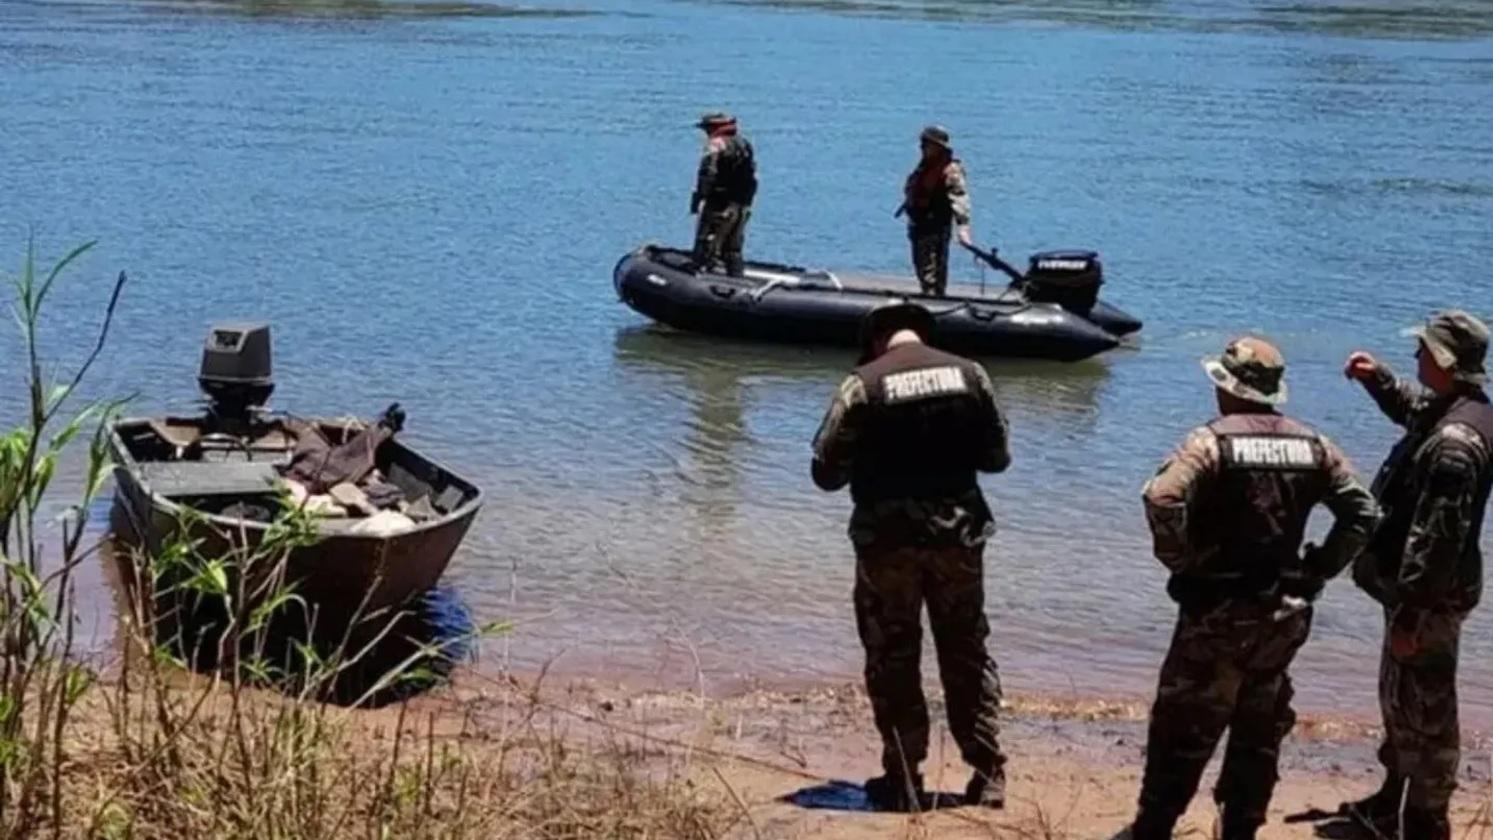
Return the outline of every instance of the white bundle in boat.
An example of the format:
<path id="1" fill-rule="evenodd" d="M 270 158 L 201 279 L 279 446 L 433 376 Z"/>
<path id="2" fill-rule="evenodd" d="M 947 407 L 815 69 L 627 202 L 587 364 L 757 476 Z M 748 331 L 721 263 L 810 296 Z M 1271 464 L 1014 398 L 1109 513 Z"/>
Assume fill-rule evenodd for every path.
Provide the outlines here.
<path id="1" fill-rule="evenodd" d="M 373 515 L 359 520 L 348 529 L 348 533 L 353 534 L 384 537 L 400 534 L 414 529 L 417 525 L 410 517 L 395 511 L 381 511 Z"/>

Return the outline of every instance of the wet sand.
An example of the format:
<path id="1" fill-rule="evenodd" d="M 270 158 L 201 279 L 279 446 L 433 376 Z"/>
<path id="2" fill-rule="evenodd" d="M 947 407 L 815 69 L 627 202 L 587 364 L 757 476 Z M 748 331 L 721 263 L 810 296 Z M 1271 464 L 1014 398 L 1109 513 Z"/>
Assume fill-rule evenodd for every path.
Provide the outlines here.
<path id="1" fill-rule="evenodd" d="M 451 693 L 422 700 L 422 704 L 458 703 L 477 720 L 497 728 L 505 718 L 537 706 L 568 738 L 591 742 L 600 737 L 631 739 L 642 745 L 640 767 L 683 761 L 697 784 L 724 791 L 739 817 L 726 836 L 735 838 L 1034 837 L 1106 838 L 1122 828 L 1132 815 L 1144 757 L 1146 707 L 1143 702 L 1008 696 L 1004 707 L 1002 740 L 1010 759 L 1008 805 L 1003 812 L 953 806 L 913 815 L 869 812 L 857 784 L 879 771 L 879 747 L 864 694 L 854 685 L 830 685 L 792 693 L 756 691 L 713 700 L 693 693 L 641 691 L 621 685 L 579 680 L 564 682 L 509 676 L 494 678 L 471 672 L 461 675 Z M 1370 837 L 1340 820 L 1324 818 L 1342 802 L 1378 787 L 1377 728 L 1363 721 L 1304 716 L 1283 748 L 1282 776 L 1262 838 Z M 1454 808 L 1456 838 L 1493 836 L 1489 740 L 1481 733 L 1464 730 L 1463 778 Z M 938 720 L 943 712 L 935 694 L 929 694 L 936 738 L 925 773 L 929 789 L 954 796 L 962 790 L 968 775 Z M 1214 837 L 1211 788 L 1217 769 L 1216 757 L 1177 836 Z"/>

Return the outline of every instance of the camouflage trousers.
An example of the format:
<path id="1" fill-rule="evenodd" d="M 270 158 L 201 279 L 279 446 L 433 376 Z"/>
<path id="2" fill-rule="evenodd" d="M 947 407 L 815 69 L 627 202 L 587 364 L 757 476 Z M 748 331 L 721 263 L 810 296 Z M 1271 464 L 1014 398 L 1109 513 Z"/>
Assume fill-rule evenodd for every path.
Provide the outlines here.
<path id="1" fill-rule="evenodd" d="M 711 270 L 722 264 L 727 274 L 739 278 L 744 272 L 743 252 L 745 229 L 751 215 L 750 207 L 738 204 L 728 204 L 721 206 L 706 206 L 700 210 L 694 247 L 694 259 L 703 270 Z"/>
<path id="2" fill-rule="evenodd" d="M 1392 779 L 1408 781 L 1407 804 L 1412 807 L 1436 811 L 1446 808 L 1455 789 L 1460 753 L 1460 741 L 1456 684 L 1459 639 L 1464 614 L 1404 609 L 1392 618 L 1386 610 L 1386 630 L 1380 670 L 1379 693 L 1386 737 L 1378 755 Z M 1391 624 L 1416 638 L 1415 651 L 1396 655 L 1390 646 Z"/>
<path id="3" fill-rule="evenodd" d="M 874 543 L 856 545 L 857 575 L 854 593 L 858 630 L 866 652 L 865 680 L 877 728 L 883 740 L 883 767 L 888 773 L 915 772 L 928 753 L 929 717 L 921 685 L 920 661 L 922 650 L 921 612 L 926 602 L 944 691 L 949 729 L 965 761 L 980 772 L 991 774 L 1006 762 L 999 746 L 997 716 L 1001 694 L 996 665 L 984 645 L 990 629 L 984 611 L 982 545 L 924 546 Z"/>
<path id="4" fill-rule="evenodd" d="M 951 230 L 946 226 L 929 231 L 909 227 L 912 259 L 916 276 L 924 294 L 941 296 L 945 294 L 948 281 L 949 253 Z"/>
<path id="5" fill-rule="evenodd" d="M 1277 621 L 1272 616 L 1276 603 L 1257 600 L 1233 600 L 1206 611 L 1181 612 L 1161 674 L 1149 726 L 1146 761 L 1139 804 L 1142 817 L 1168 826 L 1186 810 L 1209 760 L 1225 729 L 1230 733 L 1214 798 L 1222 805 L 1227 826 L 1256 826 L 1263 823 L 1278 775 L 1278 747 L 1296 721 L 1290 703 L 1294 692 L 1286 669 L 1310 632 L 1311 608 Z"/>

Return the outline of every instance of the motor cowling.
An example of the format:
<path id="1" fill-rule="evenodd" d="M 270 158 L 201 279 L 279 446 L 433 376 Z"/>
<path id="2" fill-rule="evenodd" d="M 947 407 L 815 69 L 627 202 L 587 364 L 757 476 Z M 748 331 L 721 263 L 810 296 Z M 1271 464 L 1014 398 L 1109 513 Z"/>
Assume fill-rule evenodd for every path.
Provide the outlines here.
<path id="1" fill-rule="evenodd" d="M 1027 298 L 1035 302 L 1053 302 L 1076 314 L 1086 315 L 1096 303 L 1102 283 L 1102 266 L 1096 252 L 1079 250 L 1060 250 L 1036 253 L 1031 256 L 1025 286 Z"/>
<path id="2" fill-rule="evenodd" d="M 247 421 L 253 413 L 264 406 L 274 389 L 272 370 L 269 325 L 261 323 L 214 324 L 209 331 L 203 350 L 199 374 L 199 385 L 208 398 L 213 413 L 223 422 Z"/>

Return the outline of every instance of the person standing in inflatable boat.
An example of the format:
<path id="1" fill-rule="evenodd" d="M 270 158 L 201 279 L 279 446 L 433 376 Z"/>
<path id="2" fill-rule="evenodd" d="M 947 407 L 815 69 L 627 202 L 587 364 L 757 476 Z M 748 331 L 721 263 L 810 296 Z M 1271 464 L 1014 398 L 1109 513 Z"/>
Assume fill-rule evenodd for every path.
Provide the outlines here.
<path id="1" fill-rule="evenodd" d="M 966 247 L 972 246 L 970 202 L 963 165 L 953 154 L 948 131 L 940 125 L 929 125 L 920 134 L 921 160 L 905 182 L 903 203 L 897 215 L 906 214 L 914 269 L 924 294 L 944 297 L 948 279 L 948 262 L 951 228 L 957 225 L 959 242 Z"/>
<path id="2" fill-rule="evenodd" d="M 696 126 L 708 134 L 698 170 L 696 187 L 691 197 L 690 212 L 699 216 L 694 247 L 695 261 L 702 271 L 711 271 L 722 265 L 729 276 L 740 277 L 744 272 L 743 251 L 745 227 L 750 218 L 757 182 L 753 147 L 739 132 L 736 119 L 723 111 L 705 114 Z"/>

